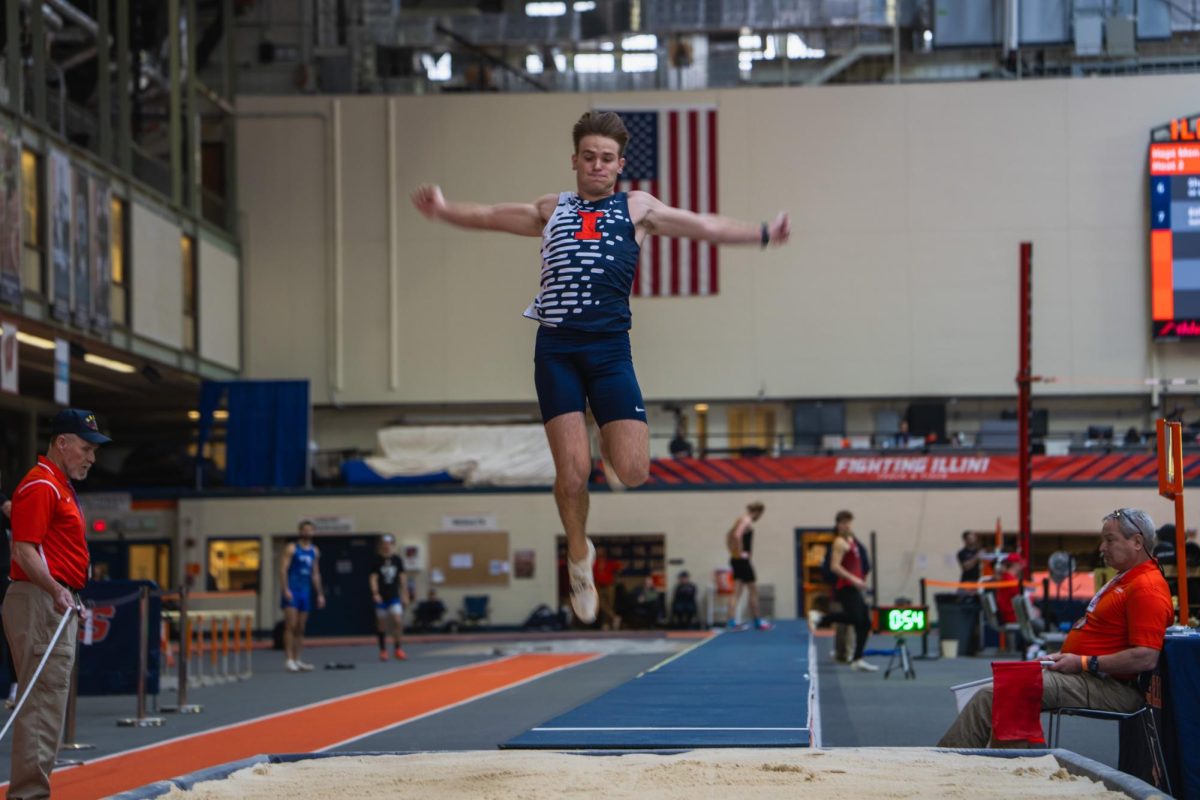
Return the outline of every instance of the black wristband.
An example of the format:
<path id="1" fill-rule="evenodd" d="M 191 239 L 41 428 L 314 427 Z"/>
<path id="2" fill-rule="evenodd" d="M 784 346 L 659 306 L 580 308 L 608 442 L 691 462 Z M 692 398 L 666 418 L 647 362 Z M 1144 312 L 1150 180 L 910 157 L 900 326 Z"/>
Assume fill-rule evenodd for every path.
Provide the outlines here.
<path id="1" fill-rule="evenodd" d="M 767 223 L 763 222 L 760 229 L 760 240 L 761 248 L 765 249 L 770 242 L 770 232 Z"/>

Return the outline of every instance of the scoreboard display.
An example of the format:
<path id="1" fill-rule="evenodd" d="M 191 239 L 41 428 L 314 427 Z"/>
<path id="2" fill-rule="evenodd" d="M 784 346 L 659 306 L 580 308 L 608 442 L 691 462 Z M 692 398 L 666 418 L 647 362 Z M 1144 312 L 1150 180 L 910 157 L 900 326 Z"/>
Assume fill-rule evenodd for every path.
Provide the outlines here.
<path id="1" fill-rule="evenodd" d="M 1152 322 L 1154 339 L 1163 341 L 1200 338 L 1200 114 L 1175 120 L 1152 131 L 1149 155 L 1150 185 L 1150 247 Z"/>
<path id="2" fill-rule="evenodd" d="M 928 609 L 924 606 L 881 606 L 874 609 L 874 621 L 873 630 L 878 633 L 889 633 L 899 635 L 918 635 L 925 632 L 928 626 Z"/>

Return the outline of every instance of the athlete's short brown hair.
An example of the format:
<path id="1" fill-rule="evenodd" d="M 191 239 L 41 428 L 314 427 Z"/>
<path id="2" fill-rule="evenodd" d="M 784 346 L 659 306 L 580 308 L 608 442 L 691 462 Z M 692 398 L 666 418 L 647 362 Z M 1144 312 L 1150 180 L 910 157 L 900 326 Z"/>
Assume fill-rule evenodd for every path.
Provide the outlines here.
<path id="1" fill-rule="evenodd" d="M 623 157 L 629 137 L 628 132 L 621 117 L 616 112 L 608 112 L 588 111 L 581 116 L 573 128 L 573 137 L 575 152 L 579 151 L 581 140 L 585 137 L 591 135 L 599 135 L 614 140 L 619 145 L 619 155 Z"/>
<path id="2" fill-rule="evenodd" d="M 750 503 L 746 506 L 747 510 L 752 513 L 762 512 L 765 508 L 764 504 L 759 501 L 755 501 Z"/>

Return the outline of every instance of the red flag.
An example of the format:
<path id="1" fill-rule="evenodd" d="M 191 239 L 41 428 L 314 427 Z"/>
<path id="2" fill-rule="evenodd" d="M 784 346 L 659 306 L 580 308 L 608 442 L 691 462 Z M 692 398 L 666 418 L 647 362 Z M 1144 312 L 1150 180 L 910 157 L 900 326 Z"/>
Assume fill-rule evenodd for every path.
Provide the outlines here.
<path id="1" fill-rule="evenodd" d="M 994 741 L 1022 741 L 1037 745 L 1045 743 L 1040 717 L 1042 705 L 1043 687 L 1042 666 L 1036 661 L 1022 662 L 992 662 L 993 678 L 992 737 Z"/>

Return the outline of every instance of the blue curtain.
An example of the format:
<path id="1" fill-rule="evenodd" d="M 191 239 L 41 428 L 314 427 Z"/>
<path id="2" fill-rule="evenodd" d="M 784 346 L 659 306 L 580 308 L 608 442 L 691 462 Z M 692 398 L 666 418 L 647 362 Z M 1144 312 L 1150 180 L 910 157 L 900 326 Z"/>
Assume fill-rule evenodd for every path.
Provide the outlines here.
<path id="1" fill-rule="evenodd" d="M 211 434 L 213 413 L 225 395 L 228 407 L 226 485 L 233 487 L 280 488 L 305 486 L 309 432 L 309 381 L 249 381 L 215 382 L 207 381 L 201 386 L 199 442 L 201 449 Z"/>

